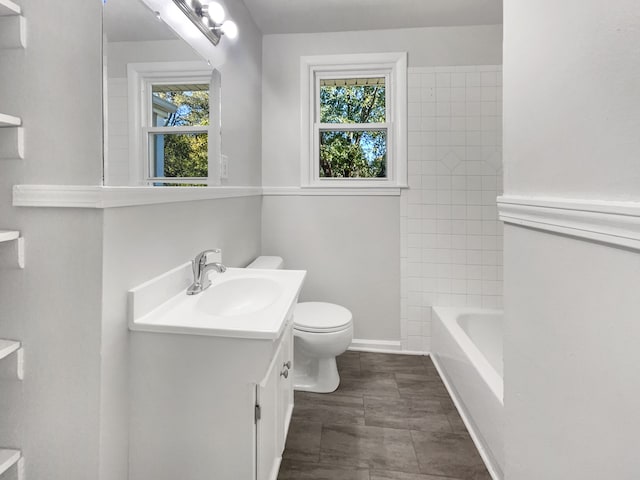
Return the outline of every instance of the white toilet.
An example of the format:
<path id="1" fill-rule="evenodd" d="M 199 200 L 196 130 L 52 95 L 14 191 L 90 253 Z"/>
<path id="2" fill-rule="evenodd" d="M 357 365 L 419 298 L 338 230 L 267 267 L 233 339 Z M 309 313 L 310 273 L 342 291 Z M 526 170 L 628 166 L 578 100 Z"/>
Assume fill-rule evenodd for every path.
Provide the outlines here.
<path id="1" fill-rule="evenodd" d="M 352 313 L 344 307 L 334 304 L 323 302 L 302 302 L 297 304 L 294 311 L 294 389 L 318 393 L 327 393 L 335 391 L 339 387 L 340 379 L 337 369 L 336 357 L 346 351 L 353 338 Z M 278 269 L 283 268 L 283 258 L 275 256 L 259 256 L 247 268 Z"/>

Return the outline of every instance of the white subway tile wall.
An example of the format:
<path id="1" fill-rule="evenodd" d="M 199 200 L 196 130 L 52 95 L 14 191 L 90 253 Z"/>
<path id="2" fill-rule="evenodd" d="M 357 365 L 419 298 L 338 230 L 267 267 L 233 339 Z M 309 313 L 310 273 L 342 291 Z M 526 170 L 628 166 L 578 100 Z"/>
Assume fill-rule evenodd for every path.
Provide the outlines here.
<path id="1" fill-rule="evenodd" d="M 129 148 L 128 87 L 126 78 L 109 78 L 107 86 L 108 97 L 107 112 L 108 122 L 107 126 L 108 132 L 108 139 L 105 163 L 105 184 L 112 186 L 125 186 L 130 184 L 129 177 Z"/>
<path id="2" fill-rule="evenodd" d="M 408 159 L 409 189 L 403 191 L 401 198 L 401 337 L 403 350 L 430 352 L 432 306 L 502 308 L 502 225 L 498 220 L 496 197 L 502 193 L 502 66 L 483 66 L 409 68 L 409 128 Z"/>

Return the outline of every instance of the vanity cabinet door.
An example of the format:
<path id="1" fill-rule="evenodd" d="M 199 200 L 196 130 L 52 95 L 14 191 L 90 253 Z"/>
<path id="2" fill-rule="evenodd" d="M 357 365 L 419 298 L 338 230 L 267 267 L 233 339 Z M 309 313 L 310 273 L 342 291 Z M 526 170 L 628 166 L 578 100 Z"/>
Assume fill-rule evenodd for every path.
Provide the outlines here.
<path id="1" fill-rule="evenodd" d="M 276 480 L 282 455 L 281 440 L 282 427 L 280 425 L 281 419 L 280 408 L 282 368 L 282 352 L 283 342 L 281 341 L 269 367 L 266 375 L 262 382 L 257 386 L 256 427 L 256 450 L 257 480 Z"/>
<path id="2" fill-rule="evenodd" d="M 277 480 L 278 473 L 293 408 L 293 330 L 290 324 L 285 331 L 264 379 L 257 387 L 257 402 L 259 410 L 259 417 L 256 421 L 256 437 L 257 441 L 256 450 L 257 480 Z"/>
<path id="3" fill-rule="evenodd" d="M 278 441 L 282 451 L 284 451 L 285 444 L 294 404 L 293 383 L 294 379 L 293 362 L 293 327 L 289 324 L 283 336 L 281 351 L 281 362 L 282 374 L 286 369 L 286 374 L 281 375 L 279 381 L 280 396 L 279 397 L 279 436 Z"/>

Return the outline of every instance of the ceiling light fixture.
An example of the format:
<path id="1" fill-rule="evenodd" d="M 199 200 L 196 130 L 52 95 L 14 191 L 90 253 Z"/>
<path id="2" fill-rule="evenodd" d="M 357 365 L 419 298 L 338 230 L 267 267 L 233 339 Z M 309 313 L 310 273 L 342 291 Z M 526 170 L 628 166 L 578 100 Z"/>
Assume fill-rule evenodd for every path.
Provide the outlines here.
<path id="1" fill-rule="evenodd" d="M 238 28 L 234 21 L 228 20 L 225 21 L 225 15 L 224 8 L 219 3 L 206 0 L 172 0 L 180 9 L 214 45 L 218 45 L 222 35 L 226 35 L 231 39 L 237 38 L 238 33 Z"/>

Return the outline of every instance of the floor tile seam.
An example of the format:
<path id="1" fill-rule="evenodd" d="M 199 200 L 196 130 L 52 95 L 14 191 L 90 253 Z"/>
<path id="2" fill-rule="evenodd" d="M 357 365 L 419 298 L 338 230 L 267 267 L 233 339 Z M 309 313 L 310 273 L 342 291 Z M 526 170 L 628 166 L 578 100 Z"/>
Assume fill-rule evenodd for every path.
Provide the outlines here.
<path id="1" fill-rule="evenodd" d="M 294 403 L 294 409 L 296 405 L 315 407 L 318 406 L 328 407 L 347 408 L 358 408 L 364 406 L 364 394 L 359 396 L 353 395 L 347 395 L 336 393 L 335 396 L 340 398 L 344 403 L 346 402 L 345 397 L 353 403 L 349 404 L 330 404 L 330 401 L 323 399 L 319 402 L 315 402 L 314 399 L 306 399 L 301 402 Z M 328 400 L 330 395 L 334 395 L 334 393 L 329 393 L 327 397 Z M 337 402 L 340 400 L 334 400 Z"/>
<path id="2" fill-rule="evenodd" d="M 372 409 L 367 409 L 366 402 L 366 396 L 365 394 L 364 418 L 365 422 L 365 426 L 368 426 L 366 425 L 367 419 L 367 410 L 371 410 Z M 410 430 L 407 428 L 401 428 L 393 426 L 386 426 L 380 428 L 390 428 L 398 430 Z M 408 423 L 408 419 L 403 415 L 401 420 L 403 421 L 407 421 Z M 379 398 L 381 397 L 376 397 Z M 373 426 L 375 425 L 370 425 Z"/>
<path id="3" fill-rule="evenodd" d="M 452 477 L 443 475 L 435 474 L 419 473 L 415 475 L 433 477 L 438 479 L 447 480 L 464 480 L 457 477 Z M 388 470 L 369 469 L 370 474 L 376 472 L 376 471 L 384 473 L 401 473 L 403 474 L 407 472 L 401 472 L 403 471 L 393 470 Z"/>
<path id="4" fill-rule="evenodd" d="M 449 422 L 447 423 L 451 429 L 449 430 L 425 429 L 421 430 L 421 429 L 410 426 L 406 428 L 402 428 L 394 426 L 366 425 L 356 425 L 359 426 L 376 427 L 397 430 L 430 434 L 436 433 L 440 433 L 455 434 L 463 435 L 466 433 L 458 431 L 453 428 Z"/>
<path id="5" fill-rule="evenodd" d="M 386 429 L 400 431 L 409 432 L 412 430 L 409 428 L 401 428 L 393 426 L 389 426 L 371 425 L 364 425 L 368 427 L 373 427 L 382 428 Z"/>
<path id="6" fill-rule="evenodd" d="M 404 369 L 400 369 L 401 371 L 397 371 L 400 370 L 396 368 L 391 368 L 389 369 L 364 369 L 360 374 L 399 374 L 420 376 L 431 377 L 435 377 L 427 372 L 405 371 Z"/>
<path id="7" fill-rule="evenodd" d="M 418 458 L 418 453 L 415 440 L 413 435 L 413 431 L 409 430 L 411 441 L 412 446 L 414 451 L 414 454 L 416 458 L 416 464 L 417 462 L 419 472 L 422 473 L 420 465 L 420 462 Z"/>
<path id="8" fill-rule="evenodd" d="M 337 410 L 347 413 L 348 412 L 360 410 L 360 411 L 364 411 L 364 405 L 357 405 L 350 406 L 338 405 L 316 404 L 317 405 L 309 404 L 305 404 L 301 406 L 300 410 L 304 410 L 323 411 L 334 412 Z M 298 416 L 303 413 L 293 413 L 294 416 Z"/>
<path id="9" fill-rule="evenodd" d="M 364 471 L 366 470 L 368 474 L 371 468 L 368 467 L 363 467 L 351 465 L 344 465 L 332 463 L 312 462 L 304 460 L 288 459 L 288 462 L 300 466 L 330 467 L 341 470 L 352 470 L 354 469 Z M 404 471 L 399 473 L 405 473 Z"/>
<path id="10" fill-rule="evenodd" d="M 420 472 L 420 465 L 411 433 L 410 429 L 392 429 L 395 430 L 400 430 L 408 433 L 409 439 L 412 447 L 417 470 L 395 470 L 401 473 L 415 474 Z M 323 461 L 322 438 L 324 434 L 324 424 L 320 434 L 320 443 L 319 460 L 317 463 L 320 465 L 325 465 L 346 466 L 342 464 L 336 464 L 335 460 L 331 462 Z M 352 458 L 348 458 L 343 460 L 356 462 L 347 464 L 354 468 L 367 468 L 370 470 L 383 470 L 379 468 L 376 468 L 368 463 L 366 467 L 362 467 L 358 462 L 362 459 L 356 457 Z M 361 425 L 345 425 L 348 426 L 363 426 Z M 373 427 L 376 428 L 380 428 L 384 429 L 388 427 Z"/>
<path id="11" fill-rule="evenodd" d="M 402 372 L 393 372 L 394 378 L 398 381 L 398 376 L 403 377 L 413 377 L 411 378 L 400 378 L 401 381 L 405 381 L 407 382 L 411 381 L 416 383 L 419 382 L 430 384 L 441 384 L 444 388 L 444 384 L 441 377 L 432 375 L 426 375 L 414 374 Z"/>
<path id="12" fill-rule="evenodd" d="M 472 441 L 472 440 L 468 431 L 462 432 L 441 432 L 425 431 L 413 429 L 408 429 L 411 431 L 412 435 L 412 440 L 413 438 L 413 433 L 420 434 L 444 434 L 465 437 L 466 440 Z M 474 445 L 474 449 L 476 449 L 475 444 Z"/>
<path id="13" fill-rule="evenodd" d="M 321 438 L 325 427 L 359 427 L 374 428 L 394 430 L 405 431 L 409 432 L 412 430 L 409 428 L 399 428 L 390 426 L 368 425 L 351 424 L 339 423 L 326 423 L 328 424 L 322 423 Z M 418 431 L 420 430 L 415 430 Z"/>
<path id="14" fill-rule="evenodd" d="M 379 400 L 381 401 L 394 399 L 395 400 L 412 401 L 418 400 L 435 403 L 441 404 L 441 399 L 445 397 L 441 396 L 433 395 L 431 396 L 436 398 L 430 398 L 430 395 L 426 394 L 410 394 L 400 395 L 399 397 L 395 397 L 380 395 L 369 394 L 365 393 L 364 395 L 365 407 L 367 400 L 375 402 Z"/>
<path id="15" fill-rule="evenodd" d="M 445 415 L 447 418 L 447 420 L 451 428 L 453 433 L 458 433 L 458 430 L 451 421 L 448 414 L 445 414 Z M 466 431 L 466 427 L 465 425 L 465 429 Z M 458 414 L 459 416 L 459 413 Z"/>
<path id="16" fill-rule="evenodd" d="M 331 462 L 323 461 L 321 456 L 320 461 L 316 464 L 320 466 L 345 467 L 358 469 L 367 470 L 369 474 L 369 476 L 377 471 L 383 472 L 387 471 L 406 474 L 415 475 L 422 475 L 419 464 L 416 457 L 416 465 L 418 469 L 417 471 L 409 470 L 393 470 L 378 468 L 374 466 L 370 465 L 363 467 L 358 464 L 359 459 L 354 459 L 356 463 L 352 464 L 353 463 L 338 464 Z M 446 480 L 459 480 L 457 479 L 451 479 L 450 477 Z M 343 461 L 350 460 L 352 459 L 343 459 Z"/>
<path id="17" fill-rule="evenodd" d="M 372 425 L 366 425 L 366 422 L 365 425 L 361 425 L 367 427 L 379 428 L 395 430 L 405 431 L 409 431 L 412 429 L 408 428 L 402 428 L 394 426 L 390 426 Z M 365 423 L 366 421 L 366 415 L 365 417 Z"/>
<path id="18" fill-rule="evenodd" d="M 415 393 L 399 392 L 401 398 L 409 399 L 410 398 L 423 398 L 427 396 L 435 397 L 435 399 L 448 398 L 450 398 L 448 394 L 435 394 L 432 392 L 419 393 Z"/>

